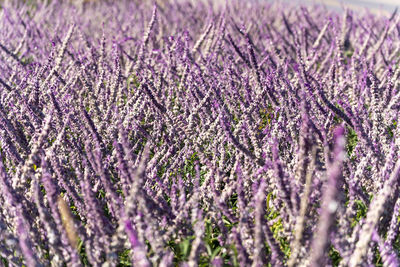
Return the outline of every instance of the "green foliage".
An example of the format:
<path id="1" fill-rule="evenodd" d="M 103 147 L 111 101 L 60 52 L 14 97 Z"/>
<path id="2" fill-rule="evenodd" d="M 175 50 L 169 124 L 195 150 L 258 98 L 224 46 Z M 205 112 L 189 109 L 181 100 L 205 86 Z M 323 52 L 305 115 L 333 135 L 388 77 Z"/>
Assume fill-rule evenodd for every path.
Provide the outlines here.
<path id="1" fill-rule="evenodd" d="M 347 133 L 346 140 L 346 148 L 348 156 L 351 156 L 353 151 L 354 151 L 355 146 L 356 146 L 358 141 L 358 137 L 355 131 L 350 127 L 346 126 L 348 134 Z"/>
<path id="2" fill-rule="evenodd" d="M 32 63 L 34 60 L 35 59 L 31 56 L 26 56 L 28 57 L 23 57 L 20 59 L 22 64 L 24 65 L 28 65 Z"/>
<path id="3" fill-rule="evenodd" d="M 273 115 L 274 110 L 272 106 L 270 105 L 266 108 L 268 109 L 263 109 L 259 110 L 259 112 L 261 119 L 261 123 L 258 127 L 258 129 L 262 131 L 264 129 L 269 125 L 271 124 L 271 122 L 274 118 L 274 113 Z"/>
<path id="4" fill-rule="evenodd" d="M 223 222 L 226 228 L 227 226 L 228 230 L 230 230 L 239 223 L 235 222 L 231 222 L 224 214 L 222 217 Z"/>
<path id="5" fill-rule="evenodd" d="M 390 125 L 386 127 L 386 133 L 389 137 L 391 140 L 394 136 L 394 131 L 397 127 L 397 121 L 395 120 L 394 119 Z"/>
<path id="6" fill-rule="evenodd" d="M 343 60 L 345 65 L 346 65 L 350 62 L 351 58 L 354 53 L 354 49 L 351 49 L 344 51 L 343 56 L 344 56 L 344 60 Z"/>
<path id="7" fill-rule="evenodd" d="M 137 76 L 136 75 L 132 73 L 127 79 L 127 87 L 128 91 L 134 92 L 135 88 L 138 89 L 140 85 L 140 83 Z"/>
<path id="8" fill-rule="evenodd" d="M 131 251 L 130 249 L 126 249 L 119 253 L 118 254 L 119 263 L 116 265 L 119 267 L 125 267 L 132 266 L 131 259 Z"/>
<path id="9" fill-rule="evenodd" d="M 178 242 L 174 241 L 169 241 L 167 244 L 168 247 L 170 247 L 174 254 L 174 262 L 176 265 L 179 263 L 187 260 L 189 256 L 191 247 L 191 242 L 196 237 L 192 236 L 189 236 Z"/>
<path id="10" fill-rule="evenodd" d="M 351 224 L 352 227 L 354 227 L 358 224 L 360 220 L 366 216 L 368 208 L 367 207 L 364 203 L 363 201 L 359 200 L 355 200 L 356 210 L 357 208 L 356 216 Z"/>
<path id="11" fill-rule="evenodd" d="M 284 254 L 286 258 L 289 258 L 290 256 L 290 244 L 287 238 L 283 237 L 281 234 L 284 230 L 284 228 L 281 217 L 272 225 L 271 230 L 275 239 L 277 240 L 281 250 Z M 277 218 L 279 215 L 280 214 L 276 211 L 275 211 L 271 213 L 272 217 L 273 217 Z"/>
<path id="12" fill-rule="evenodd" d="M 276 197 L 270 192 L 267 196 L 267 213 L 265 216 L 268 221 L 275 221 L 273 225 L 270 228 L 273 234 L 273 236 L 280 246 L 281 251 L 283 252 L 286 258 L 290 258 L 290 243 L 286 238 L 282 236 L 282 232 L 284 231 L 284 227 L 283 225 L 282 218 L 280 218 L 280 212 L 274 209 L 270 206 L 270 201 Z"/>
<path id="13" fill-rule="evenodd" d="M 400 235 L 397 235 L 397 236 L 392 245 L 393 247 L 393 249 L 396 253 L 399 258 L 400 256 Z M 398 222 L 400 221 L 400 217 L 398 217 Z"/>
<path id="14" fill-rule="evenodd" d="M 230 245 L 226 247 L 221 246 L 218 240 L 218 237 L 221 233 L 220 229 L 209 219 L 204 219 L 205 226 L 205 230 L 203 238 L 203 243 L 206 249 L 206 253 L 202 253 L 199 258 L 198 266 L 210 266 L 215 257 L 219 257 L 224 261 L 224 265 L 228 265 L 231 260 L 231 254 L 236 252 L 233 252 L 234 246 Z M 174 255 L 174 265 L 177 266 L 181 263 L 188 260 L 191 250 L 191 245 L 196 236 L 191 235 L 186 237 L 181 238 L 179 242 L 173 241 L 168 242 L 168 247 L 173 251 Z M 234 266 L 238 266 L 236 263 Z"/>
<path id="15" fill-rule="evenodd" d="M 332 246 L 330 246 L 328 254 L 329 258 L 331 259 L 332 265 L 333 266 L 337 267 L 342 259 L 338 251 Z"/>
<path id="16" fill-rule="evenodd" d="M 6 267 L 10 266 L 9 265 L 7 259 L 4 258 L 0 256 L 0 262 Z"/>
<path id="17" fill-rule="evenodd" d="M 228 202 L 228 207 L 232 210 L 234 211 L 238 209 L 237 208 L 238 194 L 236 193 L 234 193 L 229 197 Z"/>
<path id="18" fill-rule="evenodd" d="M 205 235 L 204 240 L 203 238 L 205 244 L 208 256 L 207 259 L 211 262 L 216 256 L 220 255 L 222 248 L 219 242 L 217 237 L 220 235 L 220 231 L 217 226 L 216 228 L 210 220 L 205 220 L 205 225 L 206 223 L 205 230 Z"/>
<path id="19" fill-rule="evenodd" d="M 88 261 L 87 256 L 85 251 L 85 247 L 83 241 L 81 240 L 80 239 L 78 245 L 77 249 L 81 260 L 81 263 L 85 266 L 91 266 L 89 262 Z"/>

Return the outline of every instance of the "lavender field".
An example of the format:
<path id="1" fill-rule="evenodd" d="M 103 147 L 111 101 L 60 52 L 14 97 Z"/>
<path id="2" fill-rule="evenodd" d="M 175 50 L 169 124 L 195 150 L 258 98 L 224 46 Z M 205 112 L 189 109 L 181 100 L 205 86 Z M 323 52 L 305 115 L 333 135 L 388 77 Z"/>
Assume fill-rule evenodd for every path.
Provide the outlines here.
<path id="1" fill-rule="evenodd" d="M 0 13 L 0 266 L 255 266 L 400 266 L 400 129 L 398 125 L 400 105 L 400 15 L 395 12 L 387 17 L 349 10 L 339 12 L 316 6 L 295 6 L 268 2 L 228 1 L 220 4 L 197 1 L 86 1 L 80 4 L 54 0 L 50 1 L 1 1 Z"/>

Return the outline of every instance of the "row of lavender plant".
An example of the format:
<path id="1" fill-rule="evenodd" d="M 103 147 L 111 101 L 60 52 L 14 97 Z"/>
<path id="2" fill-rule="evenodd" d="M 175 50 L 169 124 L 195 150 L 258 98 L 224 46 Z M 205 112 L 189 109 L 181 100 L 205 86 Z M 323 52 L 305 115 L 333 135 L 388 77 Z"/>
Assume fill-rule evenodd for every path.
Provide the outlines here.
<path id="1" fill-rule="evenodd" d="M 400 54 L 400 16 L 395 13 L 388 17 L 346 10 L 340 14 L 318 7 L 291 7 L 277 4 L 229 0 L 219 6 L 199 1 L 160 1 L 154 5 L 145 1 L 90 1 L 77 6 L 61 1 L 29 3 L 5 0 L 0 12 L 0 265 L 11 266 L 82 266 L 174 266 L 228 266 L 338 266 L 398 266 L 399 242 L 399 130 L 397 126 L 400 104 L 399 68 Z"/>

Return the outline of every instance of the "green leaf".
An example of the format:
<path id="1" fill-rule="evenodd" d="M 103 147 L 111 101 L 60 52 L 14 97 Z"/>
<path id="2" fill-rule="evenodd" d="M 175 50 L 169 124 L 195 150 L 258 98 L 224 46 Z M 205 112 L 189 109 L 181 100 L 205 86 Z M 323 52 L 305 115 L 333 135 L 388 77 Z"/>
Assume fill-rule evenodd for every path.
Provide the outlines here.
<path id="1" fill-rule="evenodd" d="M 190 239 L 187 239 L 183 241 L 179 244 L 180 250 L 181 251 L 183 256 L 185 259 L 189 256 L 190 250 Z"/>
<path id="2" fill-rule="evenodd" d="M 222 247 L 220 246 L 216 248 L 212 253 L 210 259 L 211 257 L 211 260 L 215 258 L 220 252 L 222 249 Z"/>

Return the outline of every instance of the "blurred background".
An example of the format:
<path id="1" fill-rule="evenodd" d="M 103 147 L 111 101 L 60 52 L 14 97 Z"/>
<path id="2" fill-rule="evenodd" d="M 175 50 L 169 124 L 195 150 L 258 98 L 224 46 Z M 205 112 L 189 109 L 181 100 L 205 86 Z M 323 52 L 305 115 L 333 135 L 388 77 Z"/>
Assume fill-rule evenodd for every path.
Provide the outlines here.
<path id="1" fill-rule="evenodd" d="M 386 15 L 393 13 L 396 9 L 400 7 L 400 0 L 296 0 L 288 1 L 284 0 L 282 1 L 293 3 L 321 4 L 326 6 L 331 9 L 336 9 L 334 10 L 341 11 L 345 7 L 351 8 L 355 11 L 363 12 L 367 9 L 373 13 L 385 14 Z"/>
<path id="2" fill-rule="evenodd" d="M 388 16 L 392 15 L 397 7 L 400 14 L 400 0 L 243 0 L 241 1 L 254 2 L 281 2 L 286 3 L 289 5 L 311 5 L 316 4 L 324 6 L 329 9 L 341 12 L 346 8 L 350 8 L 356 12 L 369 12 L 382 15 Z M 232 0 L 202 0 L 202 1 L 211 3 L 216 4 L 223 4 Z M 155 0 L 158 1 L 181 1 L 179 0 Z M 194 3 L 200 0 L 188 0 Z"/>
<path id="3" fill-rule="evenodd" d="M 345 8 L 349 8 L 355 11 L 360 13 L 368 11 L 372 13 L 377 14 L 389 16 L 398 8 L 400 14 L 400 0 L 235 0 L 238 1 L 245 1 L 249 3 L 254 2 L 283 2 L 289 5 L 311 5 L 316 4 L 325 6 L 329 9 L 334 10 L 338 12 L 342 12 Z M 213 5 L 218 6 L 227 2 L 228 3 L 233 0 L 129 0 L 139 2 L 146 1 L 150 3 L 156 2 L 161 5 L 166 2 L 171 2 L 188 1 L 194 4 L 199 1 L 207 2 Z M 13 2 L 17 1 L 30 4 L 40 2 L 50 2 L 53 0 L 0 0 L 0 5 L 4 2 Z M 64 0 L 78 5 L 84 3 L 99 1 L 106 1 L 111 3 L 114 1 L 121 1 L 119 0 Z"/>

